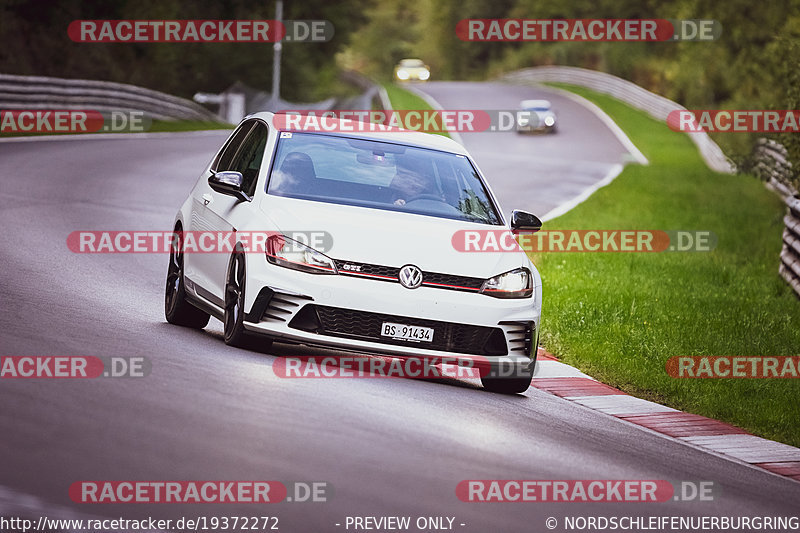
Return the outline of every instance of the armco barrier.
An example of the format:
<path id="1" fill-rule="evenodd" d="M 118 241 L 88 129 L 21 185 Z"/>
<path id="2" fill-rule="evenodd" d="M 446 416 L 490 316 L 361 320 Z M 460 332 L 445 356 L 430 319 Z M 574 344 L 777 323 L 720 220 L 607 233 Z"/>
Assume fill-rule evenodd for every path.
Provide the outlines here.
<path id="1" fill-rule="evenodd" d="M 686 108 L 666 98 L 651 92 L 627 80 L 602 72 L 575 67 L 559 66 L 545 66 L 519 70 L 504 75 L 501 79 L 511 82 L 526 83 L 558 82 L 582 86 L 614 97 L 636 108 L 646 112 L 656 119 L 665 121 L 670 112 L 677 110 L 685 110 Z M 696 145 L 702 157 L 710 169 L 718 172 L 731 173 L 735 172 L 735 167 L 718 146 L 705 132 L 687 133 Z"/>
<path id="2" fill-rule="evenodd" d="M 779 271 L 781 275 L 793 289 L 798 296 L 800 296 L 800 198 L 789 197 L 785 200 L 788 207 L 787 214 L 784 219 L 785 227 L 783 234 L 783 246 L 780 257 L 780 264 Z"/>
<path id="3" fill-rule="evenodd" d="M 773 140 L 761 138 L 755 147 L 753 156 L 754 164 L 752 171 L 759 177 L 773 190 L 785 199 L 792 196 L 797 192 L 794 185 L 797 178 L 797 174 L 788 158 L 787 149 L 781 144 Z"/>
<path id="4" fill-rule="evenodd" d="M 174 119 L 212 121 L 220 121 L 220 117 L 192 101 L 152 90 L 131 85 L 112 82 L 35 76 L 25 76 L 0 74 L 0 109 L 6 110 L 25 109 L 89 109 L 102 112 L 107 111 L 143 111 L 153 119 L 170 120 Z"/>
<path id="5" fill-rule="evenodd" d="M 231 88 L 244 93 L 249 103 L 248 108 L 233 114 L 223 105 L 219 115 L 190 100 L 132 85 L 113 82 L 49 77 L 0 74 L 0 110 L 43 109 L 76 109 L 101 111 L 143 111 L 152 119 L 171 120 L 180 119 L 237 123 L 246 114 L 263 110 L 279 110 L 292 108 L 315 109 L 346 108 L 350 109 L 391 108 L 384 89 L 356 72 L 347 72 L 342 75 L 343 80 L 364 90 L 360 95 L 341 101 L 331 98 L 325 101 L 305 104 L 294 104 L 286 101 L 272 102 L 270 95 L 244 86 Z M 223 95 L 199 94 L 201 99 L 217 104 L 222 103 Z"/>
<path id="6" fill-rule="evenodd" d="M 355 71 L 345 71 L 339 76 L 342 80 L 361 89 L 363 92 L 358 96 L 352 98 L 341 100 L 336 105 L 336 109 L 376 109 L 391 110 L 391 104 L 384 88 L 369 78 Z"/>
<path id="7" fill-rule="evenodd" d="M 340 82 L 359 88 L 362 92 L 356 96 L 347 98 L 336 98 L 332 97 L 318 102 L 304 103 L 291 102 L 281 99 L 273 99 L 271 93 L 250 87 L 238 81 L 220 94 L 215 94 L 198 92 L 194 96 L 195 102 L 219 105 L 219 115 L 231 123 L 237 124 L 245 115 L 261 111 L 270 111 L 275 112 L 294 109 L 326 111 L 332 109 L 392 109 L 384 89 L 368 78 L 354 71 L 345 71 L 340 74 Z"/>

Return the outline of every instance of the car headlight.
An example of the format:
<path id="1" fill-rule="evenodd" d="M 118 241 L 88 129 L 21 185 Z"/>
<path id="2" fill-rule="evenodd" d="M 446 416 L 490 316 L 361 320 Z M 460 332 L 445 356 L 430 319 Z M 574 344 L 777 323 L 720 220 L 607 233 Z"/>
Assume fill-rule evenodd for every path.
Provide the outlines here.
<path id="1" fill-rule="evenodd" d="M 272 235 L 267 239 L 266 256 L 268 262 L 280 266 L 314 274 L 339 274 L 333 260 L 325 255 L 299 242 L 282 235 Z"/>
<path id="2" fill-rule="evenodd" d="M 550 116 L 546 116 L 544 120 L 544 124 L 549 127 L 549 126 L 553 126 L 555 124 L 555 120 L 554 117 Z"/>
<path id="3" fill-rule="evenodd" d="M 398 79 L 402 80 L 406 80 L 410 77 L 407 71 L 403 69 L 401 69 L 397 71 L 397 75 Z"/>
<path id="4" fill-rule="evenodd" d="M 423 81 L 425 81 L 430 77 L 430 73 L 426 68 L 419 73 L 419 79 Z"/>
<path id="5" fill-rule="evenodd" d="M 533 293 L 532 275 L 528 269 L 523 267 L 499 275 L 486 280 L 481 288 L 480 292 L 487 295 L 498 298 L 525 298 L 530 297 Z"/>

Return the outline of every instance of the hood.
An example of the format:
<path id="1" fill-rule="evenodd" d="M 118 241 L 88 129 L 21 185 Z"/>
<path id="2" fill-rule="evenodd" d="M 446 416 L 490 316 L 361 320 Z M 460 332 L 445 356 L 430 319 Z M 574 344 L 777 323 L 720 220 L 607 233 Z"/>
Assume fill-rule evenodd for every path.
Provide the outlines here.
<path id="1" fill-rule="evenodd" d="M 325 254 L 334 259 L 396 267 L 412 263 L 425 271 L 474 277 L 488 278 L 527 264 L 526 256 L 520 252 L 460 252 L 453 247 L 452 238 L 457 230 L 504 230 L 504 226 L 496 226 L 400 212 L 264 195 L 260 205 L 262 211 L 278 230 L 284 232 L 307 231 L 326 231 L 332 236 L 333 246 Z"/>

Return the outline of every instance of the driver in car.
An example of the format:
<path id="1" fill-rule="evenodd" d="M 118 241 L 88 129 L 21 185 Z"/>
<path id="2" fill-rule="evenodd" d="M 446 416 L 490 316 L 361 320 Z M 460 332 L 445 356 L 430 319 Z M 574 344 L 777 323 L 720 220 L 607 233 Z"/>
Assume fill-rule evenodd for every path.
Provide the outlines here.
<path id="1" fill-rule="evenodd" d="M 435 181 L 424 161 L 408 156 L 399 156 L 396 161 L 396 175 L 389 186 L 393 191 L 393 201 L 394 205 L 402 206 L 409 202 L 423 197 L 444 199 L 437 189 Z"/>

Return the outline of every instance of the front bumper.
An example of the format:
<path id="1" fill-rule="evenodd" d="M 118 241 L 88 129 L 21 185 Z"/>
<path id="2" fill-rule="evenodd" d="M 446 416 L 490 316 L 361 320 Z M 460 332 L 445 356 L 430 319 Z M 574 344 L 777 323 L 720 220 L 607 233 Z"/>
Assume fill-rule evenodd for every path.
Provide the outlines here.
<path id="1" fill-rule="evenodd" d="M 521 133 L 536 132 L 547 132 L 551 131 L 555 129 L 555 124 L 548 126 L 542 122 L 535 124 L 523 124 L 517 123 L 516 127 L 516 131 Z"/>
<path id="2" fill-rule="evenodd" d="M 410 290 L 398 284 L 345 276 L 308 274 L 270 265 L 257 270 L 248 269 L 245 329 L 279 340 L 352 351 L 384 354 L 394 356 L 451 359 L 466 359 L 493 366 L 503 364 L 528 369 L 535 359 L 539 330 L 541 287 L 537 285 L 533 298 L 504 300 L 478 294 L 424 287 Z M 380 324 L 385 321 L 434 328 L 434 340 L 430 343 L 400 341 L 380 337 Z"/>
<path id="3" fill-rule="evenodd" d="M 400 78 L 395 72 L 395 80 L 402 83 L 407 82 L 426 82 L 430 79 L 430 75 L 429 75 L 423 79 L 423 77 L 421 77 L 421 73 L 417 72 L 408 72 L 408 78 L 404 79 Z"/>

